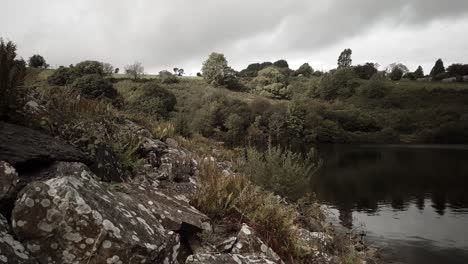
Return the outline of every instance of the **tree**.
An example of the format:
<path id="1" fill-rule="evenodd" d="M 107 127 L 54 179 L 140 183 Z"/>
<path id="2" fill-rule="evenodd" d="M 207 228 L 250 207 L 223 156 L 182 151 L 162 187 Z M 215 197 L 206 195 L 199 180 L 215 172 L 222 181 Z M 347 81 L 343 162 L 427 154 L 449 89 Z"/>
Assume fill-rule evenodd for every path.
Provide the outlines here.
<path id="1" fill-rule="evenodd" d="M 414 73 L 414 77 L 417 79 L 419 78 L 423 78 L 424 76 L 424 72 L 422 66 L 418 66 L 418 67 Z"/>
<path id="2" fill-rule="evenodd" d="M 16 57 L 16 46 L 13 42 L 9 41 L 5 43 L 1 37 L 0 40 L 0 117 L 6 115 L 8 111 L 16 107 L 17 95 L 16 87 L 23 84 L 26 73 L 26 64 L 23 59 L 19 60 L 15 59 Z"/>
<path id="3" fill-rule="evenodd" d="M 159 72 L 159 76 L 161 83 L 165 84 L 169 84 L 178 83 L 178 79 L 175 75 L 170 72 L 166 70 L 164 70 Z"/>
<path id="4" fill-rule="evenodd" d="M 175 67 L 174 69 L 173 67 L 174 74 L 177 75 L 178 74 L 179 68 Z"/>
<path id="5" fill-rule="evenodd" d="M 456 63 L 457 64 L 453 64 L 448 67 L 447 66 L 447 71 L 451 77 L 463 76 L 468 75 L 468 64 L 464 64 Z"/>
<path id="6" fill-rule="evenodd" d="M 103 76 L 104 74 L 104 68 L 103 63 L 97 61 L 87 60 L 79 63 L 74 66 L 73 69 L 74 73 L 79 77 L 81 77 L 88 74 L 95 74 Z"/>
<path id="7" fill-rule="evenodd" d="M 253 63 L 248 65 L 246 69 L 242 70 L 239 74 L 239 76 L 246 77 L 256 77 L 259 71 L 263 70 L 265 68 L 273 65 L 273 63 L 269 62 L 264 62 L 262 63 Z"/>
<path id="8" fill-rule="evenodd" d="M 313 68 L 307 63 L 305 63 L 299 67 L 296 71 L 296 75 L 301 75 L 305 77 L 311 77 L 314 72 Z"/>
<path id="9" fill-rule="evenodd" d="M 103 71 L 104 75 L 108 75 L 109 76 L 113 74 L 114 72 L 114 66 L 112 64 L 108 63 L 102 63 L 103 67 Z"/>
<path id="10" fill-rule="evenodd" d="M 180 68 L 179 70 L 178 68 L 177 75 L 179 76 L 183 76 L 181 75 L 185 74 L 184 69 Z"/>
<path id="11" fill-rule="evenodd" d="M 374 63 L 367 62 L 366 64 L 362 65 L 358 65 L 354 67 L 354 70 L 359 78 L 362 79 L 369 80 L 372 76 L 378 72 L 376 64 Z"/>
<path id="12" fill-rule="evenodd" d="M 355 91 L 355 82 L 352 81 L 358 78 L 353 68 L 347 67 L 342 68 L 338 69 L 333 73 L 328 73 L 324 75 L 321 79 L 317 89 L 315 92 L 319 97 L 326 100 L 330 100 L 334 99 L 338 97 L 348 97 L 352 95 Z"/>
<path id="13" fill-rule="evenodd" d="M 286 60 L 282 59 L 280 60 L 279 60 L 273 63 L 273 66 L 280 68 L 289 68 L 289 66 Z"/>
<path id="14" fill-rule="evenodd" d="M 72 84 L 72 88 L 82 96 L 86 98 L 95 99 L 102 99 L 106 98 L 109 99 L 113 99 L 117 98 L 118 94 L 117 90 L 115 89 L 110 81 L 97 74 L 90 74 L 79 78 Z"/>
<path id="15" fill-rule="evenodd" d="M 136 81 L 141 75 L 145 74 L 144 73 L 144 68 L 141 62 L 135 62 L 135 63 L 128 65 L 125 66 L 126 75 L 127 74 L 131 75 Z"/>
<path id="16" fill-rule="evenodd" d="M 396 81 L 401 80 L 401 79 L 403 75 L 404 74 L 402 69 L 399 67 L 394 67 L 389 76 L 391 80 Z"/>
<path id="17" fill-rule="evenodd" d="M 409 70 L 407 66 L 401 63 L 393 63 L 389 65 L 388 65 L 386 69 L 386 71 L 389 75 L 390 74 L 395 70 L 393 69 L 397 68 L 403 72 L 403 74 L 405 74 L 409 72 Z"/>
<path id="18" fill-rule="evenodd" d="M 209 83 L 215 85 L 225 85 L 229 88 L 233 88 L 237 85 L 237 81 L 236 77 L 235 72 L 232 68 L 228 66 L 228 62 L 223 54 L 214 52 L 209 55 L 209 57 L 203 64 L 202 71 L 204 79 Z"/>
<path id="19" fill-rule="evenodd" d="M 36 54 L 36 55 L 31 56 L 28 61 L 28 63 L 29 67 L 36 68 L 47 68 L 48 66 L 48 65 L 45 60 L 41 55 Z"/>
<path id="20" fill-rule="evenodd" d="M 197 74 L 197 77 L 202 77 L 202 74 L 199 72 L 197 72 L 196 76 Z"/>
<path id="21" fill-rule="evenodd" d="M 114 73 L 117 74 L 118 74 L 120 69 L 119 68 L 115 68 L 115 69 Z"/>
<path id="22" fill-rule="evenodd" d="M 350 67 L 352 63 L 352 57 L 351 59 L 352 51 L 351 49 L 345 49 L 340 55 L 338 59 L 338 68 L 349 67 Z"/>
<path id="23" fill-rule="evenodd" d="M 434 78 L 435 77 L 440 74 L 445 72 L 445 68 L 442 59 L 439 58 L 436 62 L 430 73 L 430 76 Z"/>

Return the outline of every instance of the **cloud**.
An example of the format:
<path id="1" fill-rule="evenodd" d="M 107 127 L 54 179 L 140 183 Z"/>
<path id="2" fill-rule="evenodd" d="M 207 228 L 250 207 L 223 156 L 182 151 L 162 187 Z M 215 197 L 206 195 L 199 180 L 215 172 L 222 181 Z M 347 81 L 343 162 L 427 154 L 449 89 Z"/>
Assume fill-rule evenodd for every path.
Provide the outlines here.
<path id="1" fill-rule="evenodd" d="M 143 62 L 147 70 L 154 72 L 167 68 L 184 67 L 195 73 L 211 51 L 224 52 L 234 66 L 242 67 L 251 62 L 283 58 L 295 61 L 306 61 L 308 57 L 320 57 L 319 62 L 328 65 L 334 65 L 338 51 L 348 46 L 350 40 L 370 39 L 377 35 L 384 41 L 402 32 L 411 36 L 411 32 L 417 33 L 431 27 L 436 23 L 457 26 L 461 33 L 465 23 L 458 23 L 468 12 L 468 0 L 441 1 L 429 0 L 400 0 L 386 1 L 364 0 L 319 0 L 315 1 L 299 0 L 292 1 L 282 0 L 228 0 L 224 1 L 214 0 L 195 1 L 183 0 L 165 1 L 137 0 L 133 1 L 113 0 L 72 0 L 68 1 L 56 0 L 0 0 L 3 12 L 0 18 L 0 32 L 18 44 L 20 54 L 26 57 L 39 52 L 53 65 L 66 65 L 86 59 L 94 59 L 111 62 L 119 67 L 137 60 Z M 405 50 L 418 50 L 419 42 L 396 48 L 392 52 L 406 56 Z M 444 35 L 438 35 L 424 45 L 433 46 L 431 42 L 440 45 Z M 468 37 L 458 37 L 457 41 L 467 44 Z M 320 52 L 330 54 L 330 59 L 321 58 Z M 412 63 L 423 58 L 411 56 Z"/>

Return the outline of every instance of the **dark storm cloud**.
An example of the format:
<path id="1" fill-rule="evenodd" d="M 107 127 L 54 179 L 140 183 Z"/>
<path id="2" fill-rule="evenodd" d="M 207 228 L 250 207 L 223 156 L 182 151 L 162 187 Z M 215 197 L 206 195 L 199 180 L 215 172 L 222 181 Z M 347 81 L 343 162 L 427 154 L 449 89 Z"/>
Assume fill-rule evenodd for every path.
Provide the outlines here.
<path id="1" fill-rule="evenodd" d="M 26 57 L 36 53 L 42 53 L 52 65 L 66 65 L 90 58 L 110 62 L 119 66 L 138 60 L 143 62 L 147 69 L 154 71 L 173 66 L 196 68 L 211 51 L 225 52 L 235 65 L 243 65 L 258 59 L 274 57 L 300 57 L 302 53 L 310 55 L 360 36 L 365 36 L 374 32 L 376 27 L 389 30 L 398 27 L 403 30 L 418 31 L 436 21 L 444 21 L 449 24 L 465 17 L 468 11 L 468 0 L 443 1 L 427 0 L 400 0 L 386 1 L 364 0 L 320 0 L 316 1 L 302 0 L 289 1 L 281 0 L 248 0 L 226 1 L 215 0 L 193 1 L 146 1 L 142 0 L 126 1 L 106 1 L 84 0 L 80 1 L 44 0 L 0 0 L 2 9 L 0 19 L 0 34 L 17 42 L 21 55 Z M 460 41 L 468 41 L 467 36 Z"/>

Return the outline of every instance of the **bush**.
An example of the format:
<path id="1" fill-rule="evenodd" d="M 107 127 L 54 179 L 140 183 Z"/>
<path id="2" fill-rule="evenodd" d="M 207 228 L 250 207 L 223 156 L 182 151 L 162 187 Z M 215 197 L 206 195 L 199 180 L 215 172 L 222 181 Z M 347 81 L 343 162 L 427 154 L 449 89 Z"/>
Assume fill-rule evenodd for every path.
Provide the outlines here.
<path id="1" fill-rule="evenodd" d="M 354 67 L 354 70 L 358 77 L 362 79 L 369 80 L 373 75 L 377 73 L 377 70 L 374 63 L 367 63 L 363 65 L 358 65 Z"/>
<path id="2" fill-rule="evenodd" d="M 450 74 L 446 72 L 441 72 L 443 73 L 440 73 L 434 76 L 433 79 L 435 81 L 440 81 L 442 80 L 450 77 Z"/>
<path id="3" fill-rule="evenodd" d="M 77 64 L 73 67 L 73 70 L 78 77 L 81 77 L 88 74 L 95 74 L 103 76 L 104 74 L 104 67 L 102 63 L 97 61 L 86 60 L 88 61 L 83 61 Z"/>
<path id="4" fill-rule="evenodd" d="M 295 75 L 298 76 L 300 75 L 306 77 L 311 77 L 314 72 L 312 67 L 307 63 L 305 63 L 299 67 L 295 72 Z"/>
<path id="5" fill-rule="evenodd" d="M 226 86 L 229 88 L 237 88 L 238 84 L 235 71 L 229 67 L 226 59 L 222 53 L 216 53 L 212 52 L 209 57 L 203 64 L 202 71 L 204 79 L 210 84 L 215 85 Z"/>
<path id="6" fill-rule="evenodd" d="M 149 82 L 144 84 L 141 88 L 142 91 L 140 95 L 132 101 L 129 105 L 130 109 L 143 112 L 147 114 L 154 115 L 159 118 L 166 118 L 171 111 L 173 111 L 176 103 L 176 98 L 173 93 L 165 89 L 159 85 L 155 82 Z"/>
<path id="7" fill-rule="evenodd" d="M 47 82 L 51 85 L 62 86 L 73 83 L 76 78 L 76 76 L 72 68 L 68 68 L 61 66 L 61 67 L 54 71 L 52 75 L 48 77 Z"/>
<path id="8" fill-rule="evenodd" d="M 2 117 L 8 113 L 8 112 L 16 107 L 18 96 L 17 98 L 18 93 L 16 88 L 24 83 L 24 79 L 26 74 L 26 69 L 24 60 L 16 60 L 16 45 L 10 41 L 6 43 L 0 37 L 0 117 Z"/>
<path id="9" fill-rule="evenodd" d="M 117 90 L 113 86 L 111 82 L 96 74 L 86 75 L 77 79 L 72 85 L 72 89 L 79 93 L 82 96 L 89 99 L 115 99 L 118 95 Z"/>
<path id="10" fill-rule="evenodd" d="M 343 67 L 345 68 L 340 68 L 333 73 L 323 76 L 317 88 L 316 93 L 321 99 L 330 100 L 334 99 L 340 96 L 344 97 L 348 97 L 354 94 L 354 90 L 356 87 L 356 83 L 354 82 L 357 78 L 353 68 L 347 67 Z"/>
<path id="11" fill-rule="evenodd" d="M 248 175 L 253 182 L 284 197 L 288 197 L 294 200 L 300 199 L 309 187 L 308 182 L 313 175 L 320 166 L 321 162 L 317 161 L 313 149 L 306 158 L 299 154 L 287 150 L 283 150 L 278 147 L 270 147 L 264 154 L 250 147 L 247 151 L 247 156 L 245 162 L 241 164 L 240 169 L 245 175 Z"/>
<path id="12" fill-rule="evenodd" d="M 273 98 L 282 99 L 290 97 L 290 93 L 286 86 L 286 77 L 275 67 L 268 67 L 258 72 L 258 76 L 251 81 L 252 85 L 257 93 L 261 95 Z"/>
<path id="13" fill-rule="evenodd" d="M 36 68 L 47 68 L 48 66 L 48 65 L 45 60 L 41 55 L 37 55 L 37 54 L 30 57 L 28 62 L 29 66 L 29 67 Z"/>
<path id="14" fill-rule="evenodd" d="M 171 84 L 178 83 L 179 81 L 179 79 L 174 75 L 168 71 L 164 70 L 159 72 L 159 76 L 161 83 L 166 84 Z"/>
<path id="15" fill-rule="evenodd" d="M 401 79 L 404 73 L 403 72 L 399 67 L 394 67 L 389 76 L 391 80 L 396 81 L 402 80 Z"/>
<path id="16" fill-rule="evenodd" d="M 373 99 L 382 98 L 386 96 L 390 91 L 390 88 L 386 83 L 385 77 L 381 74 L 375 74 L 368 83 L 365 84 L 361 86 L 360 90 L 360 94 L 368 98 Z"/>

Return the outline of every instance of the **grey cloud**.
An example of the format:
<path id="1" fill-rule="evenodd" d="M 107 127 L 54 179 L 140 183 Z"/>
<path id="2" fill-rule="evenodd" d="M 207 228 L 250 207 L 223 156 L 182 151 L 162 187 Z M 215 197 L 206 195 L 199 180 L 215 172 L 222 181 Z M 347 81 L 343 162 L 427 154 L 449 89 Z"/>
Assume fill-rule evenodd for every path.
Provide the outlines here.
<path id="1" fill-rule="evenodd" d="M 464 17 L 468 12 L 468 1 L 402 0 L 386 1 L 364 0 L 319 0 L 315 1 L 301 0 L 292 1 L 282 0 L 251 0 L 223 1 L 215 0 L 193 1 L 155 1 L 137 0 L 133 1 L 87 0 L 78 1 L 44 0 L 0 0 L 3 11 L 0 17 L 0 32 L 18 43 L 23 56 L 39 53 L 44 54 L 52 65 L 65 65 L 89 58 L 108 61 L 119 66 L 138 60 L 143 62 L 146 68 L 154 71 L 169 67 L 201 64 L 203 59 L 212 51 L 220 51 L 232 56 L 233 64 L 244 65 L 260 58 L 282 57 L 286 59 L 302 52 L 310 54 L 371 32 L 377 26 L 390 29 L 397 26 L 415 30 L 435 21 L 449 21 Z"/>

